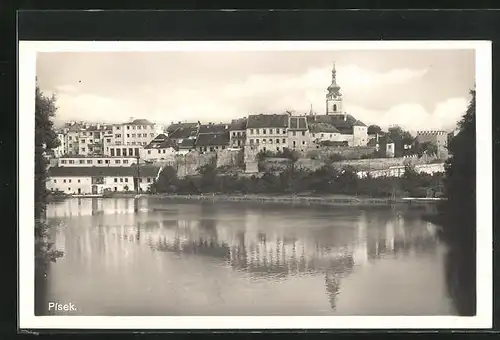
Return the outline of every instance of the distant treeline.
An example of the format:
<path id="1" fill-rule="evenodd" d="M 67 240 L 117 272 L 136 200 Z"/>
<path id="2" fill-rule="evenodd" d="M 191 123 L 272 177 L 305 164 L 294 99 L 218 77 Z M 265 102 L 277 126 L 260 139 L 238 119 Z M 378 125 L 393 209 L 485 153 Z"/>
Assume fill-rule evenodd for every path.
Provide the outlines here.
<path id="1" fill-rule="evenodd" d="M 292 194 L 305 193 L 322 195 L 331 194 L 339 194 L 378 197 L 404 196 L 417 197 L 439 196 L 443 180 L 443 174 L 419 174 L 411 166 L 407 166 L 404 175 L 399 178 L 395 177 L 359 178 L 355 170 L 350 167 L 340 169 L 328 164 L 314 171 L 296 168 L 292 159 L 284 171 L 279 172 L 266 172 L 262 175 L 251 177 L 225 173 L 224 169 L 217 168 L 213 162 L 199 168 L 199 175 L 178 178 L 175 169 L 171 167 L 165 167 L 159 176 L 158 181 L 151 186 L 151 192 L 156 193 L 198 194 L 203 193 L 242 194 Z"/>

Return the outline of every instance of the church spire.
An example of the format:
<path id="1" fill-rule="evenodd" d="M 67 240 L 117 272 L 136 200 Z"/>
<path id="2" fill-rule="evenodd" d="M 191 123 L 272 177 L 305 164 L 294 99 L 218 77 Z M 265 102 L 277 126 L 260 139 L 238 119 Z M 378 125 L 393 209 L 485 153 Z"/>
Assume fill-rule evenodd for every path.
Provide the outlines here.
<path id="1" fill-rule="evenodd" d="M 337 84 L 336 81 L 336 73 L 335 62 L 333 62 L 332 75 L 332 85 L 336 85 Z"/>

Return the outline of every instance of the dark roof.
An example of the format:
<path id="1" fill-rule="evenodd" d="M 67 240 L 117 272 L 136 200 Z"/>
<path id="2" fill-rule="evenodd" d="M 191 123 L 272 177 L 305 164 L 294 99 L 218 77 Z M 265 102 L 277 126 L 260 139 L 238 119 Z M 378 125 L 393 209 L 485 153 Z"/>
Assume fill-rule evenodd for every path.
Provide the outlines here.
<path id="1" fill-rule="evenodd" d="M 114 167 L 50 167 L 48 170 L 48 177 L 80 177 L 101 176 L 105 177 L 122 176 L 128 176 L 135 177 L 139 171 L 140 177 L 156 177 L 160 168 L 156 166 L 139 166 L 139 170 L 137 170 L 137 166 L 133 165 L 132 166 Z"/>
<path id="2" fill-rule="evenodd" d="M 199 124 L 195 122 L 193 123 L 174 123 L 168 126 L 166 130 L 169 134 L 170 133 L 180 128 L 187 129 L 196 129 L 198 125 Z"/>
<path id="3" fill-rule="evenodd" d="M 307 124 L 306 117 L 290 117 L 289 120 L 289 129 L 292 130 L 307 130 Z"/>
<path id="4" fill-rule="evenodd" d="M 194 126 L 179 126 L 174 129 L 169 131 L 167 128 L 169 138 L 174 139 L 182 139 L 196 136 L 198 131 L 198 126 L 196 125 Z"/>
<path id="5" fill-rule="evenodd" d="M 320 115 L 308 116 L 309 123 L 319 122 L 331 124 L 332 125 L 339 130 L 340 133 L 347 134 L 353 134 L 353 126 L 358 120 L 352 116 L 348 114 L 344 116 L 344 114 L 333 114 L 331 115 Z"/>
<path id="6" fill-rule="evenodd" d="M 315 133 L 319 133 L 323 132 L 330 133 L 337 133 L 340 131 L 332 125 L 328 123 L 323 123 L 319 122 L 321 123 L 309 123 L 309 128 L 310 132 Z"/>
<path id="7" fill-rule="evenodd" d="M 289 114 L 276 114 L 268 115 L 260 114 L 258 115 L 251 115 L 248 117 L 247 128 L 287 128 L 289 124 Z"/>
<path id="8" fill-rule="evenodd" d="M 145 145 L 145 149 L 173 148 L 177 150 L 178 149 L 177 145 L 174 140 L 173 140 L 169 138 L 164 134 L 160 134 L 154 138 L 146 147 Z"/>
<path id="9" fill-rule="evenodd" d="M 196 140 L 194 139 L 183 139 L 178 145 L 179 149 L 190 149 L 194 147 L 195 145 Z"/>
<path id="10" fill-rule="evenodd" d="M 129 123 L 126 123 L 126 125 L 153 125 L 155 124 L 146 119 L 136 119 Z"/>
<path id="11" fill-rule="evenodd" d="M 358 120 L 355 120 L 357 121 L 353 123 L 353 126 L 359 126 L 366 127 L 366 126 L 362 121 Z"/>
<path id="12" fill-rule="evenodd" d="M 229 133 L 225 133 L 223 134 L 219 133 L 217 134 L 199 134 L 198 138 L 196 142 L 196 146 L 211 146 L 228 145 L 229 143 L 230 138 L 229 137 Z"/>
<path id="13" fill-rule="evenodd" d="M 231 130 L 245 130 L 247 127 L 247 118 L 239 118 L 241 119 L 236 119 L 232 120 L 232 121 L 229 128 Z"/>
<path id="14" fill-rule="evenodd" d="M 226 124 L 202 124 L 204 125 L 200 125 L 198 132 L 200 134 L 217 134 L 226 133 L 228 130 L 229 126 Z"/>

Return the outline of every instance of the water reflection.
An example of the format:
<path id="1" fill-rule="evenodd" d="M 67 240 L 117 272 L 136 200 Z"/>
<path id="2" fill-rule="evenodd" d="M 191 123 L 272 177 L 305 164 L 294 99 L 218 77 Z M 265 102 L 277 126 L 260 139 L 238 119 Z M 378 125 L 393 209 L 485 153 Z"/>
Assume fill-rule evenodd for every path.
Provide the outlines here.
<path id="1" fill-rule="evenodd" d="M 412 276 L 411 268 L 439 262 L 438 246 L 434 228 L 411 214 L 388 211 L 367 212 L 359 211 L 336 211 L 332 209 L 296 208 L 255 206 L 195 204 L 166 204 L 157 200 L 141 200 L 139 212 L 134 212 L 134 199 L 92 199 L 69 200 L 51 205 L 48 214 L 53 224 L 60 222 L 65 226 L 54 229 L 53 234 L 57 248 L 65 251 L 65 259 L 51 266 L 52 285 L 46 293 L 53 298 L 62 299 L 69 296 L 76 300 L 84 301 L 91 293 L 100 297 L 101 304 L 86 305 L 87 316 L 113 311 L 115 316 L 130 310 L 134 316 L 141 309 L 145 315 L 232 313 L 230 314 L 350 314 L 389 313 L 390 307 L 375 306 L 372 312 L 364 306 L 353 307 L 353 296 L 365 294 L 357 289 L 367 274 L 393 282 L 401 279 L 401 294 L 414 294 L 436 300 L 426 291 L 429 278 L 437 289 L 434 295 L 442 298 L 438 306 L 424 302 L 405 313 L 412 314 L 444 314 L 451 313 L 441 286 L 439 266 L 425 269 L 430 273 L 413 279 L 421 281 L 421 287 L 403 288 L 407 281 L 398 275 Z M 61 279 L 72 275 L 82 278 L 92 286 L 81 290 L 76 295 Z M 162 281 L 169 283 L 176 295 L 162 287 L 150 292 L 135 286 L 136 274 L 153 286 Z M 126 300 L 105 296 L 108 305 L 103 304 L 101 293 L 95 291 L 104 287 L 120 291 Z M 227 296 L 208 305 L 194 300 L 193 295 L 204 296 L 205 300 L 215 299 L 217 294 Z M 137 304 L 154 298 L 148 307 Z M 184 296 L 178 292 L 189 287 Z M 142 299 L 133 300 L 138 293 Z M 177 306 L 168 299 L 180 302 Z M 401 271 L 406 265 L 408 272 Z M 363 303 L 370 304 L 367 297 Z M 382 267 L 375 268 L 380 261 Z M 394 314 L 405 314 L 404 310 Z"/>

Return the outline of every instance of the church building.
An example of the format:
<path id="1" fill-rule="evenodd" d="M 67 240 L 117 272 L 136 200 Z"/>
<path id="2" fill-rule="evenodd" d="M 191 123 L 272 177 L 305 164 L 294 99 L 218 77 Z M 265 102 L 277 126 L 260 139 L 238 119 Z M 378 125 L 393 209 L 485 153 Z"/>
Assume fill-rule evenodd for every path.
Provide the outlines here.
<path id="1" fill-rule="evenodd" d="M 362 122 L 346 112 L 343 107 L 343 96 L 341 92 L 341 87 L 337 84 L 335 63 L 332 70 L 332 80 L 327 89 L 326 100 L 326 111 L 324 115 L 318 115 L 311 112 L 307 118 L 312 141 L 317 144 L 321 144 L 326 142 L 337 143 L 340 145 L 347 145 L 351 147 L 366 146 L 368 142 L 367 126 Z"/>

